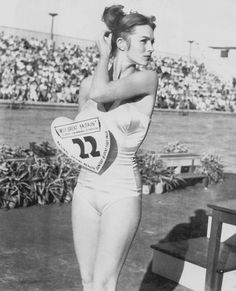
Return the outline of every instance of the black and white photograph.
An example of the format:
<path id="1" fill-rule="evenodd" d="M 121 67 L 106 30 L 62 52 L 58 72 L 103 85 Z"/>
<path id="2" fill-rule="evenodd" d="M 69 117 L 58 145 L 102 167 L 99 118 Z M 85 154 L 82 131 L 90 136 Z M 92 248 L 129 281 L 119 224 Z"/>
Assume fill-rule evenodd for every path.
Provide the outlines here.
<path id="1" fill-rule="evenodd" d="M 236 291 L 236 33 L 236 0 L 25 0 L 0 0 L 0 258 L 0 291 Z"/>

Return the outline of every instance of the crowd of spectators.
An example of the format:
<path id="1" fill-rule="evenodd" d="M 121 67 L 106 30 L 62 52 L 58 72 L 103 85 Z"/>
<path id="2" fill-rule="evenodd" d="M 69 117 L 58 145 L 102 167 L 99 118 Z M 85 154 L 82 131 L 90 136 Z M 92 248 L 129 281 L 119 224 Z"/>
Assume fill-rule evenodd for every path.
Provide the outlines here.
<path id="1" fill-rule="evenodd" d="M 55 46 L 47 40 L 42 41 L 35 38 L 26 39 L 15 36 L 8 36 L 1 32 L 0 35 L 0 99 L 7 99 L 21 101 L 32 101 L 77 103 L 78 99 L 80 84 L 85 77 L 93 73 L 99 56 L 95 47 L 93 46 L 82 49 L 76 44 L 63 43 L 57 46 Z M 157 107 L 171 109 L 189 109 L 207 111 L 217 110 L 222 111 L 236 112 L 236 80 L 229 84 L 222 81 L 215 75 L 208 72 L 203 64 L 200 64 L 195 61 L 189 62 L 181 58 L 177 59 L 169 57 L 154 57 L 148 66 L 158 73 L 160 82 L 157 94 Z"/>
<path id="2" fill-rule="evenodd" d="M 0 35 L 0 99 L 8 99 L 22 101 L 68 102 L 73 103 L 77 102 L 80 84 L 82 79 L 92 73 L 97 62 L 97 53 L 95 47 L 89 47 L 83 50 L 77 45 L 63 43 L 55 48 L 49 41 L 41 41 L 35 38 L 27 39 L 16 36 L 7 36 L 2 32 Z"/>
<path id="3" fill-rule="evenodd" d="M 188 109 L 204 111 L 219 111 L 236 112 L 236 85 L 234 79 L 230 82 L 223 81 L 216 75 L 208 72 L 203 63 L 200 64 L 195 61 L 191 62 L 185 60 L 181 58 L 179 59 L 175 59 L 168 57 L 160 58 L 155 61 L 157 71 L 160 76 L 160 81 L 158 93 L 157 104 L 158 108 L 181 109 Z"/>

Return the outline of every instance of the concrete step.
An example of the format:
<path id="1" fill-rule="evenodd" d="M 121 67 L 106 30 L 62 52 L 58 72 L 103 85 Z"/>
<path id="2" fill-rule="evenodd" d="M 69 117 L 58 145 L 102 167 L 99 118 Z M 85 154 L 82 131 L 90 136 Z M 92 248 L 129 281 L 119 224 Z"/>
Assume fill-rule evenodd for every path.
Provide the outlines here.
<path id="1" fill-rule="evenodd" d="M 171 242 L 162 242 L 151 246 L 153 250 L 153 256 L 152 271 L 157 274 L 174 281 L 193 290 L 200 291 L 204 291 L 205 278 L 206 270 L 207 254 L 209 239 L 205 236 L 200 238 L 195 238 L 186 240 Z M 225 243 L 221 243 L 220 258 L 217 268 L 219 273 L 224 272 L 223 278 L 222 291 L 236 291 L 236 247 Z"/>

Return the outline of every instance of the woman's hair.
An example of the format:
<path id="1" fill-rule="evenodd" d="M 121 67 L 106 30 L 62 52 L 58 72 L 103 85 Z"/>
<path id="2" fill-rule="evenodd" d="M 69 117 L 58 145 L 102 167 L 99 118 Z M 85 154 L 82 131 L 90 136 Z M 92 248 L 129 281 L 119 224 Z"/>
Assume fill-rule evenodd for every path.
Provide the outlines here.
<path id="1" fill-rule="evenodd" d="M 112 38 L 111 42 L 112 48 L 111 52 L 113 56 L 116 51 L 117 47 L 116 42 L 117 38 L 121 37 L 127 40 L 128 40 L 128 35 L 132 33 L 135 26 L 140 25 L 148 25 L 154 30 L 156 26 L 154 22 L 156 20 L 154 16 L 152 16 L 148 17 L 144 15 L 137 12 L 131 12 L 127 15 L 123 10 L 124 6 L 120 5 L 113 5 L 109 7 L 106 7 L 103 13 L 102 19 L 106 25 L 108 29 L 112 32 Z"/>

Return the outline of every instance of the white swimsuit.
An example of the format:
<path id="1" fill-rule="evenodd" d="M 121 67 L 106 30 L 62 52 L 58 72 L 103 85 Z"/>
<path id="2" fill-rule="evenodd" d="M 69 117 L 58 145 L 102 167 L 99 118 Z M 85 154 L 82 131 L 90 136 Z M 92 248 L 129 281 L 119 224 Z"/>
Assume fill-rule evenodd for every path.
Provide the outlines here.
<path id="1" fill-rule="evenodd" d="M 141 179 L 135 158 L 135 154 L 145 137 L 150 123 L 150 118 L 139 111 L 133 103 L 118 104 L 115 101 L 109 111 L 106 111 L 103 105 L 92 101 L 88 101 L 84 109 L 79 115 L 79 117 L 92 115 L 101 118 L 108 128 L 111 136 L 111 145 L 109 154 L 101 173 L 97 174 L 82 167 L 79 176 L 74 195 L 79 195 L 83 198 L 86 199 L 99 215 L 113 203 L 125 197 L 136 197 L 141 195 Z"/>

